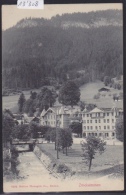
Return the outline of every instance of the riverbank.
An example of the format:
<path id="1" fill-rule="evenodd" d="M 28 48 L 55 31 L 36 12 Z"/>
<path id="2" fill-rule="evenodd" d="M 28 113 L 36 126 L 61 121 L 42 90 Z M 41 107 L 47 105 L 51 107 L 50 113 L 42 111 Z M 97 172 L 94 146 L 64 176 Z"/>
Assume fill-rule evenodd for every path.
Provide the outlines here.
<path id="1" fill-rule="evenodd" d="M 36 156 L 33 152 L 23 152 L 25 153 L 20 153 L 19 158 L 20 164 L 18 165 L 19 175 L 19 179 L 8 182 L 4 181 L 4 192 L 51 192 L 78 191 L 90 191 L 94 190 L 98 191 L 105 190 L 123 190 L 124 183 L 125 182 L 121 179 L 116 180 L 108 179 L 108 176 L 99 178 L 97 179 L 90 179 L 90 180 L 82 178 L 74 178 L 68 179 L 70 178 L 63 179 L 54 177 L 51 172 L 49 172 L 42 163 Z M 110 182 L 113 182 L 113 185 L 110 185 Z"/>

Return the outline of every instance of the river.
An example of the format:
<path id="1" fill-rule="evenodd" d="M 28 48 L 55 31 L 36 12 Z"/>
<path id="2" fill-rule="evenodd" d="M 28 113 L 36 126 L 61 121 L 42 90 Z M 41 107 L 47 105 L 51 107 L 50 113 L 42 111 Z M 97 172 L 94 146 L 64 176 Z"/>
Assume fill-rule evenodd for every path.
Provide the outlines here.
<path id="1" fill-rule="evenodd" d="M 57 183 L 57 178 L 56 178 L 49 172 L 35 155 L 33 152 L 24 152 L 19 154 L 19 159 L 20 163 L 17 168 L 18 168 L 19 172 L 19 178 L 20 179 L 9 182 L 4 182 L 4 192 L 43 192 L 56 190 L 58 186 Z"/>

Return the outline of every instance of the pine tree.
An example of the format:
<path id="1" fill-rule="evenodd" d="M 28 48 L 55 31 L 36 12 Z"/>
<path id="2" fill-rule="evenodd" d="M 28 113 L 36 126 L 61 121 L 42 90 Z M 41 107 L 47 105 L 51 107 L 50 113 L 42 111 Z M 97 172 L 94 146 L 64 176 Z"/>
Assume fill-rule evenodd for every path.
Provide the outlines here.
<path id="1" fill-rule="evenodd" d="M 18 102 L 19 112 L 22 113 L 25 101 L 26 101 L 24 94 L 22 93 L 19 98 Z"/>

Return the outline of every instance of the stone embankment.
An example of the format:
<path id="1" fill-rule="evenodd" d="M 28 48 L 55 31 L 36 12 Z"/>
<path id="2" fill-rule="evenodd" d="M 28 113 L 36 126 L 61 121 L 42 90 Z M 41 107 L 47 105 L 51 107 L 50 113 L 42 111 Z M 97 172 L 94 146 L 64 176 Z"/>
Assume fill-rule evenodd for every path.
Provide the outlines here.
<path id="1" fill-rule="evenodd" d="M 58 178 L 65 179 L 67 175 L 67 178 L 72 176 L 72 172 L 69 167 L 68 167 L 64 164 L 57 160 L 53 158 L 52 158 L 43 152 L 39 147 L 39 146 L 36 145 L 33 152 L 34 152 L 34 153 L 39 159 L 48 171 L 50 171 L 50 172 L 54 177 Z"/>

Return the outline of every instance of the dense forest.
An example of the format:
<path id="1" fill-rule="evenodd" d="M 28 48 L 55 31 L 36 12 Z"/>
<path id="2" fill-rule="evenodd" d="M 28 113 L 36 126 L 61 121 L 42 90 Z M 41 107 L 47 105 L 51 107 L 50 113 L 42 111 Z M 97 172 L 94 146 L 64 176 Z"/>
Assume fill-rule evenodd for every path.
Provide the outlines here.
<path id="1" fill-rule="evenodd" d="M 108 10 L 106 11 L 102 11 L 86 13 L 81 13 L 65 14 L 61 16 L 57 15 L 49 20 L 41 18 L 41 19 L 30 18 L 24 19 L 17 23 L 18 24 L 2 32 L 2 60 L 3 88 L 18 89 L 31 88 L 38 88 L 43 86 L 53 84 L 55 87 L 69 79 L 74 81 L 79 85 L 98 79 L 102 80 L 106 76 L 114 77 L 123 73 L 123 47 L 122 16 L 122 12 L 118 10 Z"/>

